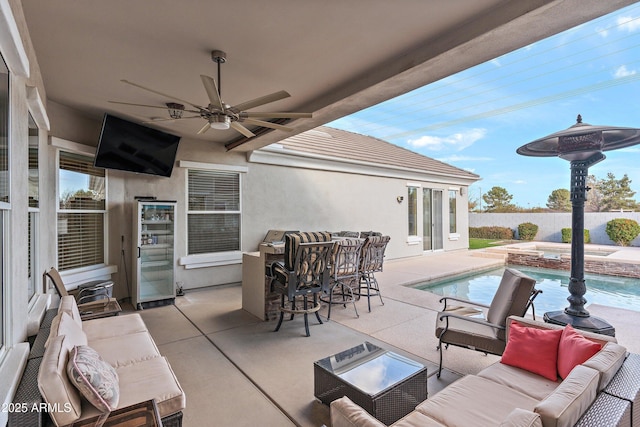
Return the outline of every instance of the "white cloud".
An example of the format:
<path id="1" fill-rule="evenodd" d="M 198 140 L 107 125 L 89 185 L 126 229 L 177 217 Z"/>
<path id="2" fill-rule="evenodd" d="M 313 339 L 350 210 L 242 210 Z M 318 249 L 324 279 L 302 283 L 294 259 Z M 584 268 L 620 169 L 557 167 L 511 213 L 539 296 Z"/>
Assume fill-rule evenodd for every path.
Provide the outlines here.
<path id="1" fill-rule="evenodd" d="M 604 28 L 599 28 L 598 26 L 595 30 L 597 34 L 598 34 L 604 38 L 608 37 L 609 33 L 608 29 Z"/>
<path id="2" fill-rule="evenodd" d="M 634 32 L 640 29 L 640 19 L 629 16 L 618 17 L 617 22 L 616 22 L 620 29 L 629 32 Z"/>
<path id="3" fill-rule="evenodd" d="M 457 151 L 463 150 L 482 138 L 486 135 L 487 130 L 482 128 L 475 128 L 443 137 L 426 135 L 416 139 L 408 140 L 408 145 L 414 148 L 424 148 L 433 151 L 440 151 L 446 149 L 451 149 Z"/>
<path id="4" fill-rule="evenodd" d="M 487 157 L 462 156 L 460 155 L 453 155 L 445 157 L 437 158 L 437 160 L 444 162 L 452 162 L 481 161 L 493 161 L 494 159 L 495 158 Z"/>
<path id="5" fill-rule="evenodd" d="M 527 182 L 523 180 L 517 180 L 512 183 L 516 184 L 526 184 Z"/>
<path id="6" fill-rule="evenodd" d="M 636 74 L 636 70 L 628 70 L 625 65 L 622 65 L 615 70 L 614 75 L 615 78 L 621 78 L 630 76 Z"/>

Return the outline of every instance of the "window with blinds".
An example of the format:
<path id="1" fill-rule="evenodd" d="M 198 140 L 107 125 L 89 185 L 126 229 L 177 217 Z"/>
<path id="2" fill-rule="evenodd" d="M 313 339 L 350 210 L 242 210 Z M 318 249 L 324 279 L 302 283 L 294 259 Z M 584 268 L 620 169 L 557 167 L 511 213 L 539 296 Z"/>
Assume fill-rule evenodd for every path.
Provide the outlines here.
<path id="1" fill-rule="evenodd" d="M 5 287 L 4 260 L 7 258 L 5 252 L 7 248 L 4 234 L 5 224 L 5 213 L 7 212 L 9 199 L 9 108 L 10 104 L 9 99 L 9 72 L 5 62 L 0 54 L 0 202 L 5 202 L 0 204 L 0 349 L 4 346 L 5 342 L 4 329 L 5 322 L 8 322 L 8 312 L 4 298 L 5 292 L 4 285 Z"/>
<path id="2" fill-rule="evenodd" d="M 407 191 L 408 191 L 407 203 L 408 209 L 408 236 L 418 236 L 418 224 L 417 197 L 418 189 L 415 187 L 408 187 Z"/>
<path id="3" fill-rule="evenodd" d="M 457 191 L 451 190 L 449 192 L 449 223 L 450 233 L 457 233 Z"/>
<path id="4" fill-rule="evenodd" d="M 28 145 L 28 196 L 29 200 L 28 227 L 28 280 L 27 284 L 28 288 L 28 301 L 36 294 L 36 287 L 39 282 L 36 276 L 37 266 L 37 251 L 39 236 L 37 222 L 39 207 L 39 176 L 38 153 L 39 130 L 31 114 L 29 114 L 28 123 L 29 134 Z"/>
<path id="5" fill-rule="evenodd" d="M 0 55 L 0 202 L 9 202 L 9 75 L 7 66 Z"/>
<path id="6" fill-rule="evenodd" d="M 188 174 L 188 210 L 187 214 L 188 230 L 188 255 L 208 253 L 215 253 L 240 250 L 241 212 L 240 173 L 230 172 L 189 169 Z"/>
<path id="7" fill-rule="evenodd" d="M 104 226 L 106 214 L 106 194 L 105 189 L 106 179 L 104 170 L 93 167 L 93 158 L 63 151 L 59 151 L 59 195 L 58 218 L 58 269 L 61 271 L 105 263 L 104 252 L 105 243 Z"/>

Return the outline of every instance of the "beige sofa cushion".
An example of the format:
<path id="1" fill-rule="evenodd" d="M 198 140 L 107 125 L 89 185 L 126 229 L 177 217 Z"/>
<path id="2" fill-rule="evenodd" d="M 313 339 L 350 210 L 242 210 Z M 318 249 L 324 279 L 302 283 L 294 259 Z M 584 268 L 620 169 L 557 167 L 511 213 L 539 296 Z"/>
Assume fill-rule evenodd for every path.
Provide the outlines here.
<path id="1" fill-rule="evenodd" d="M 534 412 L 539 414 L 545 427 L 568 427 L 573 426 L 595 400 L 598 390 L 599 372 L 594 369 L 589 368 L 582 365 L 577 365 L 556 389 L 553 393 L 543 400 L 534 408 Z"/>
<path id="2" fill-rule="evenodd" d="M 116 368 L 161 356 L 157 346 L 148 332 L 138 332 L 114 337 L 95 340 L 89 340 L 88 345 L 97 351 L 104 360 Z"/>
<path id="3" fill-rule="evenodd" d="M 61 298 L 58 310 L 59 313 L 64 311 L 68 312 L 75 321 L 81 326 L 82 321 L 78 307 L 74 297 L 70 295 L 62 296 Z"/>
<path id="4" fill-rule="evenodd" d="M 414 411 L 409 414 L 393 424 L 393 427 L 447 427 L 442 424 L 431 418 L 417 411 Z"/>
<path id="5" fill-rule="evenodd" d="M 518 408 L 515 408 L 500 425 L 500 427 L 543 427 L 541 419 L 539 415 L 533 412 Z"/>
<path id="6" fill-rule="evenodd" d="M 553 381 L 523 369 L 507 365 L 497 362 L 482 370 L 477 376 L 485 378 L 513 389 L 525 394 L 539 401 L 542 400 L 552 393 L 559 385 L 561 381 Z"/>
<path id="7" fill-rule="evenodd" d="M 385 425 L 376 419 L 358 405 L 351 401 L 347 396 L 332 401 L 330 405 L 331 427 L 386 427 Z"/>
<path id="8" fill-rule="evenodd" d="M 45 343 L 45 348 L 47 348 L 50 342 L 56 337 L 62 335 L 67 336 L 70 342 L 69 343 L 72 347 L 78 345 L 87 345 L 87 338 L 81 327 L 72 317 L 67 311 L 61 311 L 53 318 L 50 330 L 49 337 Z"/>
<path id="9" fill-rule="evenodd" d="M 532 411 L 539 401 L 518 391 L 484 378 L 471 375 L 467 375 L 442 390 L 417 406 L 416 410 L 447 426 L 496 426 L 506 419 L 514 408 L 520 408 Z"/>
<path id="10" fill-rule="evenodd" d="M 161 418 L 182 411 L 186 405 L 186 397 L 175 376 L 166 358 L 160 357 L 116 368 L 117 373 L 120 379 L 120 396 L 117 409 L 123 408 L 147 400 L 156 399 L 159 414 Z M 85 419 L 98 415 L 98 410 L 93 406 L 83 399 L 81 419 Z"/>
<path id="11" fill-rule="evenodd" d="M 69 351 L 74 347 L 68 338 L 63 335 L 60 335 L 53 338 L 46 349 L 39 369 L 38 378 L 38 386 L 41 394 L 45 402 L 52 406 L 56 405 L 59 410 L 49 412 L 50 416 L 58 426 L 70 424 L 79 418 L 81 414 L 81 403 L 80 394 L 76 388 L 72 385 L 67 376 L 66 371 Z"/>
<path id="12" fill-rule="evenodd" d="M 624 362 L 626 355 L 626 348 L 613 342 L 608 342 L 599 352 L 583 363 L 584 366 L 594 369 L 600 372 L 600 379 L 598 387 L 598 391 L 603 390 L 613 378 Z"/>
<path id="13" fill-rule="evenodd" d="M 82 328 L 86 335 L 89 341 L 107 338 L 118 337 L 127 334 L 142 332 L 149 332 L 141 316 L 137 313 L 128 314 L 83 321 Z"/>

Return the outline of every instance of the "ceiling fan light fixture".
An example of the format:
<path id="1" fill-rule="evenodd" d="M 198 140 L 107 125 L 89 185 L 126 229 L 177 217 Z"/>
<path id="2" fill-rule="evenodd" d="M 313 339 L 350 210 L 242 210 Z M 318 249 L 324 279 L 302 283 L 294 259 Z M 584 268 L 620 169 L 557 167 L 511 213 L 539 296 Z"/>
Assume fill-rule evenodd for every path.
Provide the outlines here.
<path id="1" fill-rule="evenodd" d="M 169 102 L 171 103 L 166 103 L 166 105 L 168 109 L 169 116 L 173 119 L 178 119 L 182 118 L 185 109 L 184 105 L 177 103 Z"/>
<path id="2" fill-rule="evenodd" d="M 229 129 L 231 121 L 229 116 L 223 115 L 216 115 L 212 117 L 211 118 L 209 122 L 210 126 L 212 129 L 223 130 Z"/>

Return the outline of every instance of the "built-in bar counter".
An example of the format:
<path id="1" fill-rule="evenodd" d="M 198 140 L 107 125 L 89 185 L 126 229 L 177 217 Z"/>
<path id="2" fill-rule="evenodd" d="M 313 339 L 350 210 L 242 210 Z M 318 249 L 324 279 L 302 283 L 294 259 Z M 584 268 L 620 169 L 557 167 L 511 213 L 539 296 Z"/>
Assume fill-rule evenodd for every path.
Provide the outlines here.
<path id="1" fill-rule="evenodd" d="M 265 321 L 275 320 L 279 312 L 280 299 L 280 295 L 270 291 L 270 278 L 267 270 L 272 262 L 277 261 L 282 261 L 284 258 L 284 243 L 276 244 L 263 243 L 259 247 L 259 251 L 243 253 L 242 274 L 242 308 L 257 317 Z"/>

